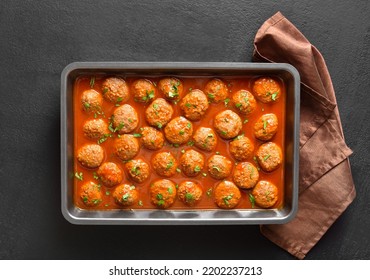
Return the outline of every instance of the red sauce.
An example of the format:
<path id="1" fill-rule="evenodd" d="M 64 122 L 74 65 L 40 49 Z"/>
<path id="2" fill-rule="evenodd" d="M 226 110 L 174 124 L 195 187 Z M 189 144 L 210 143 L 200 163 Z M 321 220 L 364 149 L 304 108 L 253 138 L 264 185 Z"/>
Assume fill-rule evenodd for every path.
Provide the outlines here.
<path id="1" fill-rule="evenodd" d="M 212 190 L 220 181 L 209 176 L 207 169 L 207 161 L 216 151 L 235 162 L 227 147 L 230 140 L 224 140 L 218 136 L 218 142 L 214 151 L 206 152 L 194 146 L 190 147 L 205 155 L 205 164 L 203 169 L 197 177 L 188 178 L 182 173 L 177 173 L 168 179 L 178 184 L 186 180 L 196 181 L 201 184 L 203 191 L 203 196 L 199 203 L 191 207 L 187 206 L 178 199 L 169 209 L 189 210 L 194 209 L 218 209 L 214 201 Z M 284 156 L 285 108 L 285 84 L 277 77 L 272 77 L 279 83 L 281 90 L 281 98 L 275 103 L 265 104 L 258 101 L 256 110 L 248 116 L 239 115 L 243 122 L 242 133 L 254 142 L 255 148 L 254 153 L 263 142 L 255 138 L 253 132 L 253 125 L 261 115 L 268 113 L 274 113 L 279 121 L 279 128 L 272 141 L 280 146 Z M 76 79 L 74 86 L 74 154 L 76 155 L 79 148 L 86 144 L 94 144 L 98 142 L 85 137 L 82 130 L 84 122 L 89 119 L 94 118 L 94 114 L 83 111 L 81 104 L 81 96 L 84 91 L 90 89 L 91 76 L 81 76 Z M 83 209 L 97 209 L 101 210 L 114 209 L 119 209 L 123 207 L 116 204 L 112 196 L 115 187 L 109 188 L 102 185 L 103 201 L 95 207 L 86 207 L 80 197 L 80 190 L 82 185 L 90 180 L 99 183 L 92 174 L 98 169 L 87 169 L 78 162 L 75 155 L 74 164 L 74 171 L 78 173 L 83 172 L 83 180 L 74 179 L 74 204 Z M 130 209 L 153 209 L 157 208 L 151 203 L 149 192 L 150 184 L 156 180 L 164 179 L 152 170 L 147 180 L 140 184 L 131 182 L 125 173 L 122 183 L 135 185 L 139 193 L 140 204 L 133 205 Z M 283 207 L 284 189 L 284 157 L 283 162 L 277 170 L 268 173 L 261 170 L 259 180 L 266 180 L 278 186 L 279 199 L 273 208 L 279 208 Z M 231 101 L 227 108 L 223 101 L 217 104 L 211 103 L 206 113 L 201 120 L 192 122 L 194 131 L 201 126 L 213 128 L 214 117 L 221 111 L 228 109 L 238 113 Z M 259 77 L 253 76 L 244 77 L 220 78 L 228 87 L 230 100 L 232 94 L 241 89 L 252 91 L 253 81 Z M 142 147 L 135 158 L 142 158 L 150 164 L 153 154 L 161 151 L 171 151 L 178 161 L 181 155 L 181 150 L 191 148 L 186 144 L 176 148 L 166 143 L 160 151 L 151 151 Z M 203 90 L 207 82 L 216 77 L 191 77 L 173 76 L 180 79 L 183 84 L 183 96 L 188 93 L 190 88 Z M 145 119 L 145 110 L 150 103 L 137 103 L 131 95 L 126 103 L 136 108 L 140 120 L 137 129 L 131 133 L 140 133 L 140 128 L 148 125 Z M 105 152 L 105 161 L 116 162 L 124 172 L 124 164 L 118 157 L 113 154 L 112 144 L 114 138 L 109 138 L 101 144 Z M 241 190 L 242 195 L 241 200 L 235 209 L 251 209 L 252 205 L 249 196 L 252 190 Z M 107 121 L 117 107 L 104 99 L 102 109 Z M 162 77 L 141 77 L 126 77 L 125 80 L 129 87 L 137 78 L 145 78 L 157 84 Z M 101 87 L 106 76 L 96 76 L 93 87 L 96 91 L 102 93 Z M 180 105 L 173 105 L 174 111 L 173 118 L 181 115 Z M 158 89 L 156 98 L 164 97 Z M 226 180 L 232 181 L 232 173 Z M 249 161 L 257 166 L 252 157 Z M 212 194 L 207 196 L 207 191 Z M 253 208 L 259 208 L 256 204 Z M 208 175 L 203 177 L 202 173 Z M 117 137 L 115 132 L 113 137 Z"/>

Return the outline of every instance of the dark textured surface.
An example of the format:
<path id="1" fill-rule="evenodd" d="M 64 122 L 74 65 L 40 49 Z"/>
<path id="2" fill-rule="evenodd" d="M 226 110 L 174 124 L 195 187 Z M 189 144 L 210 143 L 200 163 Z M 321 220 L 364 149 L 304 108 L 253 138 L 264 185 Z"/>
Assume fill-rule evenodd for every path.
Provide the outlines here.
<path id="1" fill-rule="evenodd" d="M 370 259 L 370 193 L 368 189 L 370 162 L 368 154 L 370 147 L 369 121 L 370 57 L 370 1 L 362 1 L 278 1 L 196 1 L 148 1 L 62 1 L 60 5 L 50 1 L 1 0 L 0 5 L 0 168 L 0 259 L 78 259 L 82 258 L 131 259 L 183 258 L 292 259 L 290 255 L 273 244 L 259 233 L 259 226 L 179 226 L 175 227 L 131 226 L 74 226 L 65 221 L 60 212 L 60 108 L 60 73 L 69 62 L 77 61 L 251 61 L 253 37 L 263 21 L 279 10 L 298 27 L 325 57 L 335 88 L 347 143 L 355 151 L 351 158 L 352 170 L 358 197 L 308 255 L 306 259 Z"/>

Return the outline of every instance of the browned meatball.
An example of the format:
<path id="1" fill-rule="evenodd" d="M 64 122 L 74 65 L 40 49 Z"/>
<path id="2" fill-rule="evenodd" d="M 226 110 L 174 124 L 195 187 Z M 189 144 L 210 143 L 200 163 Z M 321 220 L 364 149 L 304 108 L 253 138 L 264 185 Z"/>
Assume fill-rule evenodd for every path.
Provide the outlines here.
<path id="1" fill-rule="evenodd" d="M 136 161 L 135 159 L 130 161 L 125 164 L 126 169 L 129 176 L 132 180 L 138 183 L 142 183 L 143 182 L 149 177 L 150 173 L 150 169 L 148 163 L 141 159 L 137 159 Z"/>
<path id="2" fill-rule="evenodd" d="M 204 89 L 204 91 L 207 95 L 208 99 L 212 102 L 217 103 L 226 99 L 228 95 L 228 89 L 224 82 L 218 79 L 213 79 L 207 83 Z"/>
<path id="3" fill-rule="evenodd" d="M 177 191 L 178 195 L 178 198 L 185 204 L 189 206 L 192 206 L 199 202 L 199 201 L 202 197 L 203 192 L 201 187 L 198 183 L 190 181 L 185 181 L 181 183 L 180 184 Z"/>
<path id="4" fill-rule="evenodd" d="M 235 159 L 239 161 L 243 161 L 246 160 L 252 156 L 254 149 L 254 145 L 252 141 L 247 137 L 243 135 L 239 135 L 234 140 L 230 142 L 229 149 L 229 150 L 231 154 Z"/>
<path id="5" fill-rule="evenodd" d="M 160 208 L 164 209 L 169 207 L 174 203 L 176 196 L 176 188 L 175 184 L 171 181 L 166 179 L 160 179 L 151 184 L 150 189 L 150 194 L 152 203 L 159 208 Z"/>
<path id="6" fill-rule="evenodd" d="M 187 142 L 192 136 L 193 130 L 193 126 L 191 122 L 185 118 L 181 116 L 176 118 L 175 118 L 168 123 L 164 130 L 166 139 L 171 143 L 174 144 L 182 144 Z"/>
<path id="7" fill-rule="evenodd" d="M 226 139 L 230 139 L 236 137 L 240 132 L 242 128 L 242 122 L 240 117 L 234 112 L 230 110 L 226 110 L 216 115 L 214 122 L 214 126 L 216 130 L 216 131 L 222 138 Z"/>
<path id="8" fill-rule="evenodd" d="M 107 137 L 110 132 L 108 128 L 108 124 L 102 119 L 89 119 L 91 120 L 87 120 L 83 125 L 83 128 L 84 136 L 91 139 L 98 139 L 103 137 Z"/>
<path id="9" fill-rule="evenodd" d="M 216 147 L 217 143 L 217 137 L 213 129 L 205 127 L 199 127 L 195 132 L 193 137 L 194 141 L 194 145 L 200 149 L 207 151 L 211 151 Z"/>
<path id="10" fill-rule="evenodd" d="M 176 78 L 166 78 L 160 80 L 158 85 L 159 89 L 164 95 L 166 99 L 173 101 L 180 100 L 182 96 L 183 90 L 183 86 L 180 80 Z"/>
<path id="11" fill-rule="evenodd" d="M 134 82 L 132 86 L 132 93 L 134 97 L 134 100 L 138 102 L 149 102 L 156 97 L 156 89 L 154 85 L 153 85 L 151 81 L 144 79 L 139 79 Z"/>
<path id="12" fill-rule="evenodd" d="M 208 171 L 211 177 L 215 179 L 223 179 L 229 176 L 231 172 L 232 168 L 232 162 L 227 158 L 221 155 L 214 155 L 209 158 L 208 163 Z"/>
<path id="13" fill-rule="evenodd" d="M 240 188 L 244 189 L 248 189 L 253 188 L 256 184 L 259 178 L 259 173 L 256 167 L 252 164 L 248 162 L 241 162 L 243 163 L 238 163 L 235 167 L 233 173 L 233 180 L 236 185 Z"/>
<path id="14" fill-rule="evenodd" d="M 139 150 L 139 143 L 137 139 L 132 135 L 128 134 L 124 134 L 117 138 L 115 139 L 113 145 L 114 152 L 120 159 L 125 161 L 133 158 L 138 154 Z"/>
<path id="15" fill-rule="evenodd" d="M 216 205 L 221 208 L 226 209 L 230 209 L 236 207 L 239 202 L 241 198 L 241 194 L 239 188 L 233 183 L 229 181 L 221 181 L 216 187 L 214 191 L 214 196 Z"/>
<path id="16" fill-rule="evenodd" d="M 113 125 L 119 134 L 128 133 L 133 132 L 131 131 L 135 130 L 138 125 L 139 120 L 138 115 L 136 111 L 132 106 L 128 104 L 125 104 L 115 109 L 112 117 L 113 119 Z"/>
<path id="17" fill-rule="evenodd" d="M 104 151 L 102 147 L 96 144 L 87 144 L 78 149 L 77 154 L 77 158 L 80 163 L 85 167 L 90 168 L 95 168 L 99 166 L 100 166 L 103 161 L 104 157 Z"/>
<path id="18" fill-rule="evenodd" d="M 90 89 L 83 92 L 81 98 L 81 102 L 83 110 L 87 112 L 100 112 L 102 108 L 103 99 L 100 93 L 92 89 Z"/>
<path id="19" fill-rule="evenodd" d="M 193 177 L 197 176 L 200 173 L 204 166 L 204 159 L 203 155 L 196 151 L 192 149 L 189 149 L 191 150 L 187 150 L 185 153 L 184 152 L 180 158 L 180 165 L 181 169 L 185 174 L 186 176 Z"/>
<path id="20" fill-rule="evenodd" d="M 274 206 L 278 199 L 278 191 L 277 187 L 273 184 L 267 181 L 259 181 L 252 191 L 252 194 L 257 205 L 263 208 L 269 208 L 273 206 Z"/>
<path id="21" fill-rule="evenodd" d="M 201 118 L 205 113 L 209 106 L 207 97 L 206 96 L 202 91 L 198 89 L 195 89 L 190 92 L 182 99 L 180 103 L 180 107 L 183 112 L 185 117 L 193 121 L 200 120 Z"/>
<path id="22" fill-rule="evenodd" d="M 172 176 L 176 173 L 177 163 L 177 162 L 174 156 L 169 152 L 160 152 L 155 155 L 152 159 L 152 166 L 156 173 L 161 176 L 168 177 Z"/>
<path id="23" fill-rule="evenodd" d="M 139 195 L 137 190 L 135 186 L 127 184 L 122 184 L 118 186 L 117 186 L 114 191 L 113 193 L 113 197 L 116 203 L 119 205 L 127 207 L 127 206 L 131 206 L 137 203 Z"/>
<path id="24" fill-rule="evenodd" d="M 110 102 L 115 103 L 126 102 L 129 98 L 129 89 L 126 83 L 122 78 L 112 77 L 107 79 L 103 82 L 102 86 L 102 90 L 104 98 Z"/>
<path id="25" fill-rule="evenodd" d="M 122 182 L 123 176 L 121 169 L 118 166 L 118 165 L 112 162 L 104 162 L 99 168 L 97 172 L 98 175 L 100 179 L 105 186 L 110 187 L 117 185 Z"/>
<path id="26" fill-rule="evenodd" d="M 257 99 L 262 102 L 265 103 L 275 102 L 279 99 L 281 95 L 281 91 L 280 86 L 274 79 L 266 77 L 264 77 L 257 79 L 254 83 L 253 88 L 253 92 Z"/>
<path id="27" fill-rule="evenodd" d="M 142 145 L 146 148 L 150 150 L 157 150 L 162 148 L 164 144 L 164 137 L 162 132 L 152 127 L 143 127 L 141 130 L 141 136 L 142 134 L 141 141 Z"/>
<path id="28" fill-rule="evenodd" d="M 102 193 L 99 186 L 95 183 L 91 181 L 90 181 L 81 186 L 80 197 L 83 202 L 85 205 L 90 207 L 99 205 L 102 201 Z"/>
<path id="29" fill-rule="evenodd" d="M 260 166 L 263 170 L 268 172 L 272 171 L 276 169 L 281 165 L 282 161 L 282 152 L 279 146 L 276 144 L 272 142 L 269 142 L 262 144 L 258 149 L 256 154 L 258 162 Z"/>
<path id="30" fill-rule="evenodd" d="M 145 116 L 148 123 L 152 126 L 158 127 L 160 129 L 164 126 L 171 120 L 173 113 L 173 109 L 171 105 L 164 99 L 162 98 L 158 98 L 153 101 L 147 108 L 145 112 Z"/>
<path id="31" fill-rule="evenodd" d="M 278 120 L 275 114 L 271 113 L 269 114 L 265 114 L 260 117 L 256 122 L 254 125 L 254 133 L 255 137 L 259 139 L 259 140 L 266 141 L 271 139 L 276 133 L 278 129 Z"/>
<path id="32" fill-rule="evenodd" d="M 254 97 L 249 91 L 245 90 L 240 90 L 238 91 L 232 95 L 232 100 L 234 105 L 239 112 L 246 115 L 251 113 L 255 110 L 257 105 L 256 101 Z"/>

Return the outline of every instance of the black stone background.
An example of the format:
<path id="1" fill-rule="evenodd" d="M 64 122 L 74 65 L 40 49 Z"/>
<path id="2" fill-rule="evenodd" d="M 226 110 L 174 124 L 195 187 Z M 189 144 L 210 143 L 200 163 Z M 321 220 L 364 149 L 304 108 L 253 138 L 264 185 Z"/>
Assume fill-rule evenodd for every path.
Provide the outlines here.
<path id="1" fill-rule="evenodd" d="M 0 5 L 0 191 L 0 259 L 244 259 L 293 259 L 290 255 L 259 234 L 259 226 L 78 226 L 70 224 L 62 217 L 60 209 L 60 73 L 66 65 L 75 61 L 194 61 L 251 62 L 253 37 L 265 20 L 279 10 L 300 29 L 325 57 L 335 88 L 347 143 L 354 151 L 351 160 L 353 176 L 357 189 L 357 198 L 308 255 L 306 259 L 370 259 L 370 192 L 368 188 L 370 164 L 369 154 L 370 86 L 369 70 L 370 54 L 370 1 L 321 1 L 208 1 L 119 1 L 51 1 L 1 0 Z"/>

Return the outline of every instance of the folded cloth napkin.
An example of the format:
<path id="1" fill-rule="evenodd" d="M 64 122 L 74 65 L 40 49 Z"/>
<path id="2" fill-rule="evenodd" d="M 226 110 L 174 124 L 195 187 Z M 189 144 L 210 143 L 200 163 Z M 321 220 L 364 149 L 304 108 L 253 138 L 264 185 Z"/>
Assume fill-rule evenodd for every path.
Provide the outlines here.
<path id="1" fill-rule="evenodd" d="M 296 217 L 289 223 L 282 225 L 267 225 L 261 226 L 261 232 L 269 239 L 299 259 L 303 259 L 310 250 L 320 239 L 334 222 L 354 199 L 356 194 L 349 163 L 348 157 L 352 152 L 345 143 L 334 91 L 330 76 L 324 60 L 320 53 L 303 35 L 300 31 L 279 12 L 266 21 L 257 32 L 254 42 L 254 60 L 261 62 L 276 62 L 293 64 L 299 72 L 301 77 L 300 165 L 299 180 L 299 209 Z"/>

